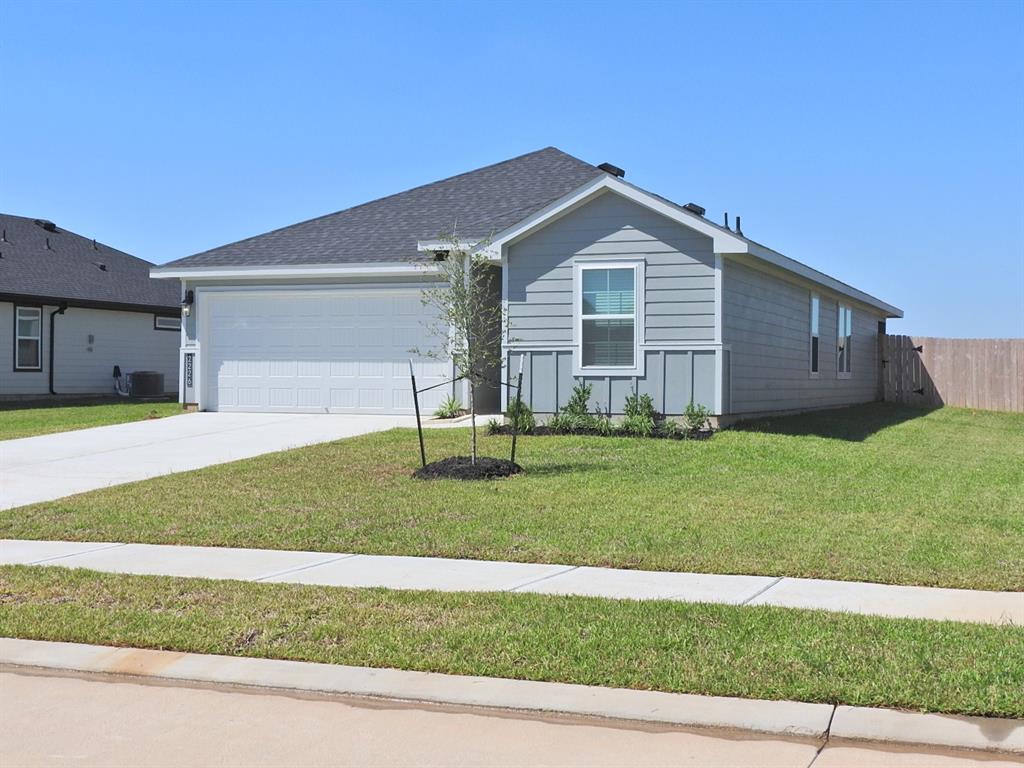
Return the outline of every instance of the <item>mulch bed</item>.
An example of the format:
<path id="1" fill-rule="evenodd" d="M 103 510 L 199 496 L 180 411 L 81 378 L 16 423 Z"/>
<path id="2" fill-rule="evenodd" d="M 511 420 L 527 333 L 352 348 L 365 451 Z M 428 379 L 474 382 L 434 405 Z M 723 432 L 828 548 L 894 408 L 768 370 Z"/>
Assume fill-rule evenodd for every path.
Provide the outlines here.
<path id="1" fill-rule="evenodd" d="M 695 440 L 708 440 L 714 435 L 714 430 L 704 430 L 693 432 L 683 432 L 679 431 L 668 433 L 657 431 L 648 436 L 639 436 L 617 431 L 609 434 L 592 429 L 562 430 L 554 430 L 546 426 L 538 426 L 528 433 L 519 432 L 519 436 L 551 436 L 568 435 L 602 437 L 636 437 L 646 439 Z M 512 431 L 510 426 L 504 425 L 489 434 L 511 435 Z"/>
<path id="2" fill-rule="evenodd" d="M 472 463 L 471 457 L 465 456 L 456 456 L 433 462 L 418 469 L 413 473 L 413 477 L 420 479 L 438 479 L 442 478 L 462 480 L 487 480 L 508 477 L 523 471 L 521 466 L 508 460 L 488 457 L 478 457 L 476 464 Z"/>

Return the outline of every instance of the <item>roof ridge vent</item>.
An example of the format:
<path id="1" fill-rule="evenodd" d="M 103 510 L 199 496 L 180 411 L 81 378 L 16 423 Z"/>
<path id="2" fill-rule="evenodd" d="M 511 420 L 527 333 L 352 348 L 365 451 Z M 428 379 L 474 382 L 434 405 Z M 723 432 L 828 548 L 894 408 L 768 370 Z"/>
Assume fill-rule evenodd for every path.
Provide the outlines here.
<path id="1" fill-rule="evenodd" d="M 49 232 L 59 232 L 54 222 L 48 220 L 40 219 L 35 219 L 34 223 L 38 226 Z"/>
<path id="2" fill-rule="evenodd" d="M 614 176 L 620 178 L 624 178 L 625 174 L 624 170 L 610 163 L 605 162 L 598 165 L 597 168 Z"/>
<path id="3" fill-rule="evenodd" d="M 702 217 L 707 213 L 705 208 L 693 202 L 689 202 L 683 206 L 684 209 Z"/>

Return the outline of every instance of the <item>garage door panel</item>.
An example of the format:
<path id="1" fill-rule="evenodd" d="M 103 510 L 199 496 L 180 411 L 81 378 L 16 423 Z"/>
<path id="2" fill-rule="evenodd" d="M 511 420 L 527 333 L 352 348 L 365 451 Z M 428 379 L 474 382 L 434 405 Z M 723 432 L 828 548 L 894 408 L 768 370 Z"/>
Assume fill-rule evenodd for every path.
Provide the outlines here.
<path id="1" fill-rule="evenodd" d="M 206 404 L 210 409 L 411 413 L 413 406 L 407 369 L 412 347 L 429 349 L 436 340 L 428 331 L 432 309 L 424 306 L 417 290 L 341 291 L 303 293 L 267 291 L 257 299 L 228 294 L 209 297 L 209 322 Z M 414 363 L 419 387 L 443 383 L 451 374 L 451 363 L 419 358 Z M 421 408 L 426 412 L 433 411 L 452 389 L 448 386 L 421 394 Z"/>

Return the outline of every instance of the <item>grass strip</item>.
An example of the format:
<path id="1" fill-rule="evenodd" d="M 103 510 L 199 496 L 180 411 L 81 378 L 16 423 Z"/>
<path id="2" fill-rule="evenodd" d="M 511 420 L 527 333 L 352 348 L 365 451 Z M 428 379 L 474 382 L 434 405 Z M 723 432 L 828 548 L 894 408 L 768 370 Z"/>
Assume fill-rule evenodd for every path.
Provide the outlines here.
<path id="1" fill-rule="evenodd" d="M 0 440 L 12 439 L 81 429 L 182 414 L 181 405 L 176 402 L 100 402 L 87 404 L 56 406 L 49 402 L 45 405 L 27 404 L 22 403 L 15 406 L 0 406 Z"/>
<path id="2" fill-rule="evenodd" d="M 344 588 L 109 574 L 55 567 L 0 566 L 0 636 L 442 672 L 713 695 L 904 708 L 913 710 L 1024 718 L 1024 628 L 878 618 L 803 610 L 497 593 L 447 593 Z"/>
<path id="3" fill-rule="evenodd" d="M 0 537 L 246 547 L 560 563 L 660 570 L 787 576 L 997 590 L 1024 590 L 1024 414 L 987 413 L 948 408 L 929 412 L 883 404 L 757 422 L 702 441 L 557 436 L 520 438 L 517 459 L 526 472 L 509 479 L 472 482 L 413 479 L 419 456 L 415 430 L 393 430 L 105 489 L 0 512 Z M 467 430 L 428 430 L 428 459 L 467 453 Z M 509 437 L 490 437 L 480 441 L 484 455 L 508 456 Z"/>

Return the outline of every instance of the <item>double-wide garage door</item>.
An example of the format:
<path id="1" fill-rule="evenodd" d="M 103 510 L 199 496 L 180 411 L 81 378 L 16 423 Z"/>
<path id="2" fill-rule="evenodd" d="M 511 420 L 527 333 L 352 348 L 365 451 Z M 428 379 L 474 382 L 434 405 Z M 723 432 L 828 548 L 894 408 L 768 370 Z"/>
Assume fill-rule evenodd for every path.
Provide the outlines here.
<path id="1" fill-rule="evenodd" d="M 412 348 L 429 349 L 437 347 L 432 309 L 423 305 L 419 289 L 344 289 L 208 293 L 204 298 L 204 360 L 207 410 L 232 411 L 405 414 L 414 412 L 408 362 L 413 357 L 418 388 L 440 383 L 450 378 L 451 364 L 412 354 Z M 452 389 L 439 387 L 421 395 L 421 409 L 429 414 Z"/>

